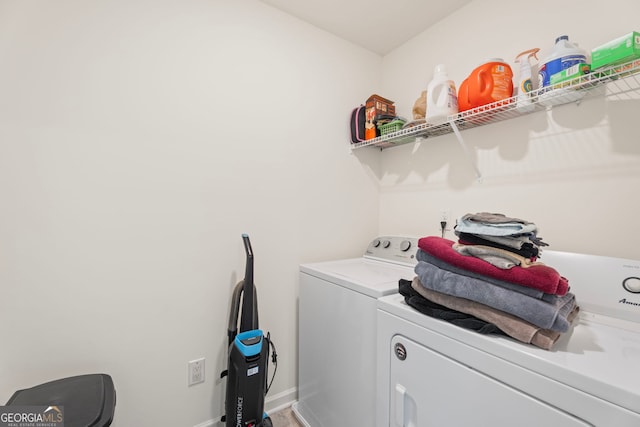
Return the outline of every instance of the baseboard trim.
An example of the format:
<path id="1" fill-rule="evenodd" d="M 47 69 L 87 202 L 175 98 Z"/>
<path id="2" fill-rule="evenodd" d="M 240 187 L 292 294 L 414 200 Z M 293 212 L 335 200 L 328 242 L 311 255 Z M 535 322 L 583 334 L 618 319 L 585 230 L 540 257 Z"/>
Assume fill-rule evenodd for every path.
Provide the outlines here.
<path id="1" fill-rule="evenodd" d="M 298 408 L 298 401 L 294 402 L 293 402 L 291 406 L 292 410 L 293 413 L 298 422 L 304 426 L 305 427 L 311 427 L 310 425 L 304 418 L 300 412 Z"/>
<path id="2" fill-rule="evenodd" d="M 265 412 L 270 413 L 276 412 L 291 406 L 297 399 L 297 386 L 284 391 L 272 396 L 267 397 L 265 400 Z M 220 421 L 221 415 L 217 420 L 211 419 L 199 424 L 193 427 L 224 427 L 223 423 Z"/>
<path id="3" fill-rule="evenodd" d="M 267 413 L 274 412 L 284 409 L 290 406 L 297 400 L 297 386 L 292 388 L 284 391 L 270 397 L 267 397 L 265 401 L 265 410 Z"/>

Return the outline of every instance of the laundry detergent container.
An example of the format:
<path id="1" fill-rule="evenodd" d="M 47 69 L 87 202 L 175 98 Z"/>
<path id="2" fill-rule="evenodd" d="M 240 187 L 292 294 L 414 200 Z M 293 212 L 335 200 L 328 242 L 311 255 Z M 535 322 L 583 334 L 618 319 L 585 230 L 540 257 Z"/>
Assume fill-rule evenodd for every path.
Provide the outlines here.
<path id="1" fill-rule="evenodd" d="M 473 70 L 460 86 L 458 96 L 458 101 L 459 111 L 464 111 L 507 99 L 513 97 L 513 73 L 511 67 L 501 59 L 497 58 L 490 60 Z"/>
<path id="2" fill-rule="evenodd" d="M 38 385 L 27 389 L 16 391 L 8 401 L 6 406 L 63 406 L 64 427 L 106 427 L 111 425 L 114 416 L 116 400 L 116 394 L 112 378 L 106 374 L 88 374 L 60 379 Z"/>

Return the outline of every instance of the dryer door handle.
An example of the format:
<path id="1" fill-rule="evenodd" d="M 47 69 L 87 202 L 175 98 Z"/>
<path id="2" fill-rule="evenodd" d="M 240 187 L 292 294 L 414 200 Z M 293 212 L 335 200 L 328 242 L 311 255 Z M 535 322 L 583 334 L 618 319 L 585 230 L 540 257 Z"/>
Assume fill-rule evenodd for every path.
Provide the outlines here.
<path id="1" fill-rule="evenodd" d="M 394 413 L 391 417 L 395 422 L 394 427 L 418 427 L 417 418 L 417 406 L 415 401 L 407 390 L 402 384 L 396 383 L 395 387 L 393 407 L 391 409 Z"/>
<path id="2" fill-rule="evenodd" d="M 400 427 L 405 427 L 405 408 L 406 388 L 400 384 L 395 384 L 395 412 L 394 416 L 395 422 L 395 426 Z"/>

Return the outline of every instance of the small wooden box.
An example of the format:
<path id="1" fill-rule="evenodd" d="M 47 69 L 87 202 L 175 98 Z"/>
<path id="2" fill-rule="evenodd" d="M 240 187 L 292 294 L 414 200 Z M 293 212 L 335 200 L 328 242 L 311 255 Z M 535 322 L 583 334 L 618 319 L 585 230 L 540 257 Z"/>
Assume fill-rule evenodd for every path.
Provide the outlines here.
<path id="1" fill-rule="evenodd" d="M 372 108 L 374 117 L 381 114 L 385 114 L 395 116 L 395 109 L 394 102 L 375 94 L 369 97 L 366 102 L 366 106 L 367 110 Z"/>
<path id="2" fill-rule="evenodd" d="M 376 116 L 381 115 L 388 115 L 395 116 L 395 107 L 392 101 L 375 94 L 367 99 L 365 106 L 366 110 L 365 117 L 365 139 L 367 140 L 372 139 L 379 135 L 375 120 Z"/>

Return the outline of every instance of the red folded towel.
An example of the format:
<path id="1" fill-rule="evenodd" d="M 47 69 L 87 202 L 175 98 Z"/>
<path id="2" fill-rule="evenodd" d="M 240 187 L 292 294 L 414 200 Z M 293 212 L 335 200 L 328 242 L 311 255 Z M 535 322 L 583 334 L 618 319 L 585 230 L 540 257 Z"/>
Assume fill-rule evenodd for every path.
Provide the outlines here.
<path id="1" fill-rule="evenodd" d="M 420 239 L 418 245 L 420 249 L 441 260 L 454 266 L 497 279 L 537 289 L 549 294 L 564 295 L 568 292 L 569 287 L 568 280 L 560 275 L 556 270 L 549 266 L 539 265 L 524 268 L 517 266 L 507 270 L 501 269 L 479 258 L 462 255 L 452 248 L 454 241 L 435 236 L 428 236 Z"/>

